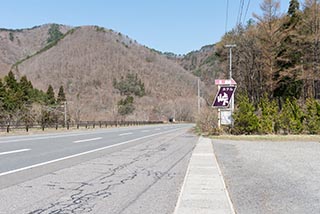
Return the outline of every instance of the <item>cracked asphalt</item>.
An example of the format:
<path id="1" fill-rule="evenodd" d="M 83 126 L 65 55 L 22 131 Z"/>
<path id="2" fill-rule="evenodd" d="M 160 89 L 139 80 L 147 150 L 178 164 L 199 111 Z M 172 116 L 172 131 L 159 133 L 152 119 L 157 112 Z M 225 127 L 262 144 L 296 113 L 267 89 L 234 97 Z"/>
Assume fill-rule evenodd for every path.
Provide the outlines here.
<path id="1" fill-rule="evenodd" d="M 197 137 L 191 133 L 184 129 L 173 133 L 165 134 L 159 137 L 146 140 L 138 144 L 112 152 L 108 152 L 100 157 L 63 169 L 0 190 L 0 214 L 19 214 L 23 213 L 32 214 L 50 214 L 85 213 L 103 214 L 110 213 L 114 214 L 121 213 L 133 214 L 138 213 L 158 214 L 173 213 L 180 191 L 191 154 L 197 141 Z"/>

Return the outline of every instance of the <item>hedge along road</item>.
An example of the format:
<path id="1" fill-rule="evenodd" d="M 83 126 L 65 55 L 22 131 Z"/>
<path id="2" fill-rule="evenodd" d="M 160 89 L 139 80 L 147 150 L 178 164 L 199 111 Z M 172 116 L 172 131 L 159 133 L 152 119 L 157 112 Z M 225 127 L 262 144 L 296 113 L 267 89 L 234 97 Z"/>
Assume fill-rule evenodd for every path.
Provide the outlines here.
<path id="1" fill-rule="evenodd" d="M 252 214 L 256 213 L 267 214 L 273 213 L 290 214 L 301 213 L 316 214 L 320 213 L 320 142 L 293 142 L 253 141 L 215 140 L 213 142 L 214 149 L 228 188 L 234 207 L 238 214 Z"/>

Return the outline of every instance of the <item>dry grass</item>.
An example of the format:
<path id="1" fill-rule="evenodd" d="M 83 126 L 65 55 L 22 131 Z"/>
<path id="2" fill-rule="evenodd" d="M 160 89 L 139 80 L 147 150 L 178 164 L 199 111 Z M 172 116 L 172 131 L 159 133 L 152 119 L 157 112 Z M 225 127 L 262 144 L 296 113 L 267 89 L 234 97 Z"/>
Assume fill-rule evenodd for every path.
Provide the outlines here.
<path id="1" fill-rule="evenodd" d="M 218 136 L 211 136 L 212 139 L 216 139 L 223 140 L 223 139 L 228 140 L 249 141 L 290 141 L 309 142 L 320 142 L 320 135 L 222 135 Z"/>

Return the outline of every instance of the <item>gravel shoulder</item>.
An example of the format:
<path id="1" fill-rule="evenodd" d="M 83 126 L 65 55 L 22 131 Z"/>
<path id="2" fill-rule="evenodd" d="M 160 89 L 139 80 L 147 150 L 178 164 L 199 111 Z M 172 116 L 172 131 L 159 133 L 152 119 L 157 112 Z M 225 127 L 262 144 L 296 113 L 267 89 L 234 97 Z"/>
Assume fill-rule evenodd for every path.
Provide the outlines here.
<path id="1" fill-rule="evenodd" d="M 213 139 L 214 150 L 220 166 L 235 209 L 238 214 L 269 213 L 279 213 L 283 214 L 302 213 L 316 214 L 320 213 L 320 143 L 316 142 L 307 142 L 304 140 L 284 141 L 231 140 Z"/>

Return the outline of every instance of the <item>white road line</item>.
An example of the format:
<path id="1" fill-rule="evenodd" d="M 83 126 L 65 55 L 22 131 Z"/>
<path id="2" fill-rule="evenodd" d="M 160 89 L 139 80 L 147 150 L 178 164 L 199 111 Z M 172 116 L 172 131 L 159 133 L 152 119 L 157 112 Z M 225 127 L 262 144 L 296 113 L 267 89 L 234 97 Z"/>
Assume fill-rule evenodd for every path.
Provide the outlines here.
<path id="1" fill-rule="evenodd" d="M 25 152 L 30 150 L 32 149 L 22 149 L 18 150 L 4 152 L 1 152 L 0 155 L 4 155 L 16 153 Z"/>
<path id="2" fill-rule="evenodd" d="M 130 132 L 128 133 L 124 133 L 118 135 L 121 136 L 132 135 L 134 133 Z"/>
<path id="3" fill-rule="evenodd" d="M 102 137 L 100 137 L 96 138 L 86 139 L 75 141 L 72 142 L 74 143 L 78 143 L 85 142 L 94 141 L 102 139 Z"/>
<path id="4" fill-rule="evenodd" d="M 154 129 L 157 131 L 162 130 L 159 128 Z"/>
<path id="5" fill-rule="evenodd" d="M 185 128 L 179 128 L 175 129 L 158 133 L 130 140 L 126 141 L 116 144 L 100 148 L 88 151 L 65 157 L 49 161 L 33 165 L 17 169 L 1 173 L 0 172 L 0 177 L 3 176 L 26 170 L 37 167 L 64 160 L 69 159 L 80 156 L 96 152 L 114 147 L 120 146 L 126 144 L 140 140 L 156 136 L 171 132 L 172 132 Z"/>
<path id="6" fill-rule="evenodd" d="M 150 130 L 143 130 L 140 132 L 150 132 Z"/>
<path id="7" fill-rule="evenodd" d="M 80 133 L 78 134 L 64 134 L 48 136 L 38 137 L 31 137 L 31 139 L 28 135 L 26 138 L 9 140 L 2 140 L 1 139 L 0 144 L 7 143 L 17 142 L 26 141 L 31 141 L 47 139 L 54 139 L 58 138 L 71 137 L 85 135 L 96 134 L 98 133 Z"/>
<path id="8" fill-rule="evenodd" d="M 45 134 L 43 136 L 39 135 L 35 136 L 36 137 L 26 136 L 22 138 L 19 137 L 19 139 L 8 139 L 12 137 L 8 137 L 7 139 L 0 140 L 0 144 L 2 144 L 14 142 L 31 141 L 47 139 L 54 139 L 67 137 L 84 136 L 100 134 L 112 133 L 122 131 L 118 129 L 119 130 L 114 129 L 116 130 L 107 130 L 90 132 L 86 132 L 66 134 L 62 133 L 52 134 L 49 135 Z"/>

